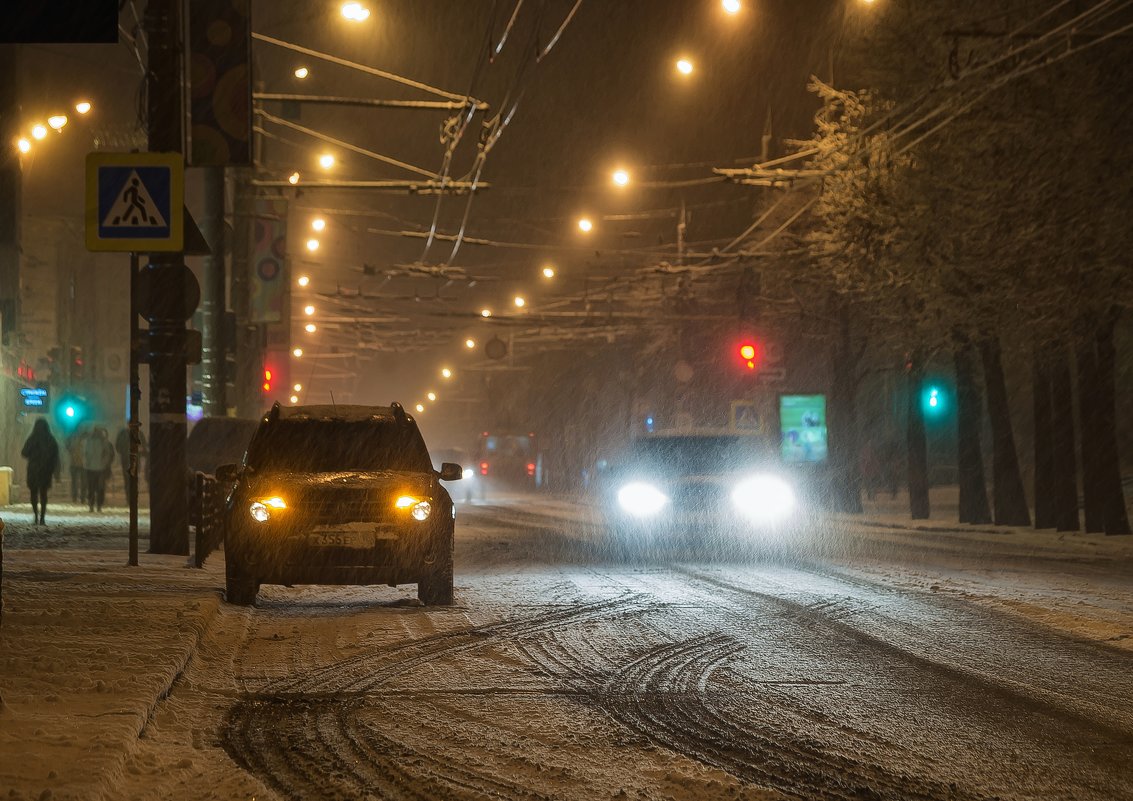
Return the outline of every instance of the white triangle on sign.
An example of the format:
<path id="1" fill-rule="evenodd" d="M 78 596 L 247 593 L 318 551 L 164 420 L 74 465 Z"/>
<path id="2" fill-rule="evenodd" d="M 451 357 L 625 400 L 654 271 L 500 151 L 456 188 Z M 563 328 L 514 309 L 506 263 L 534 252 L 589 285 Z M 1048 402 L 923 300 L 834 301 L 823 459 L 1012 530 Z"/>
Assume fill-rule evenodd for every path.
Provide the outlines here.
<path id="1" fill-rule="evenodd" d="M 135 169 L 131 171 L 128 178 L 102 223 L 103 228 L 127 227 L 134 228 L 167 228 L 168 225 Z"/>

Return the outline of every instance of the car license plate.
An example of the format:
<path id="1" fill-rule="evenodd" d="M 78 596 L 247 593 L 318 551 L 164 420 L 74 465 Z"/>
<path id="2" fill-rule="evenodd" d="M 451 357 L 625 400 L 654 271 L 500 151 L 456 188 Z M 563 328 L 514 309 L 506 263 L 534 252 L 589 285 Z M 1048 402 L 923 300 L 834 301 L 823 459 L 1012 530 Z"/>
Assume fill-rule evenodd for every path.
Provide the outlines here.
<path id="1" fill-rule="evenodd" d="M 349 525 L 316 529 L 308 537 L 308 543 L 315 547 L 338 547 L 364 549 L 372 548 L 375 543 L 377 528 L 374 524 L 347 524 Z"/>

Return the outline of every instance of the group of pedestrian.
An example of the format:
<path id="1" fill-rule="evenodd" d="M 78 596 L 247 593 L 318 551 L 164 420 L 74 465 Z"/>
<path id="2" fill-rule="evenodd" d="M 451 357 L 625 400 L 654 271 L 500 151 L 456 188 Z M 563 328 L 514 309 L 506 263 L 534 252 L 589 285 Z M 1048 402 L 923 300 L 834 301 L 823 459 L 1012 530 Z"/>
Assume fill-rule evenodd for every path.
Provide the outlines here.
<path id="1" fill-rule="evenodd" d="M 124 478 L 129 470 L 129 431 L 124 428 L 119 434 L 115 444 L 111 444 L 106 427 L 95 426 L 75 431 L 66 438 L 65 445 L 70 467 L 72 502 L 86 503 L 90 512 L 101 511 L 105 503 L 107 482 L 110 478 L 116 452 L 120 458 Z M 31 435 L 26 440 L 21 453 L 27 460 L 27 483 L 31 497 L 35 525 L 46 525 L 47 492 L 53 480 L 59 480 L 61 472 L 61 459 L 60 448 L 45 418 L 36 419 Z"/>

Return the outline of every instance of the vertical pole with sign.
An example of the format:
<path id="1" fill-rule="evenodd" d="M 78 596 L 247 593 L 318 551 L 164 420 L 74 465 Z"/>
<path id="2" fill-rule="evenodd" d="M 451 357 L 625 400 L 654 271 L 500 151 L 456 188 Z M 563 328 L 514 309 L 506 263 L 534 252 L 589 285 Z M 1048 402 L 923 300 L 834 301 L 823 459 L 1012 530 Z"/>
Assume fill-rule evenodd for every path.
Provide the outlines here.
<path id="1" fill-rule="evenodd" d="M 129 508 L 129 550 L 128 565 L 138 566 L 138 538 L 140 422 L 139 418 L 140 390 L 139 367 L 140 333 L 138 322 L 139 313 L 138 302 L 138 290 L 139 258 L 137 252 L 130 252 L 130 261 L 129 396 L 129 416 L 128 420 L 129 442 L 129 467 L 127 481 L 127 489 Z"/>

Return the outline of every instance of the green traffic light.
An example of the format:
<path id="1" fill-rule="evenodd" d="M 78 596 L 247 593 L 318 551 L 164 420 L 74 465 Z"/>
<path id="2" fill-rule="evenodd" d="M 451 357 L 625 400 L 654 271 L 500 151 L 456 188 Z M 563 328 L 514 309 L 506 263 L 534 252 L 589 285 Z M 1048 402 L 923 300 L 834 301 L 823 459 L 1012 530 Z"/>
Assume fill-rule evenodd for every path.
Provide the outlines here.
<path id="1" fill-rule="evenodd" d="M 945 395 L 942 389 L 936 386 L 929 386 L 925 388 L 922 398 L 922 406 L 926 415 L 933 416 L 939 416 L 945 413 L 947 404 Z"/>

